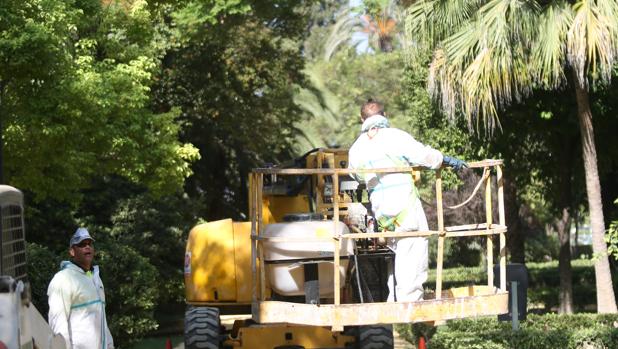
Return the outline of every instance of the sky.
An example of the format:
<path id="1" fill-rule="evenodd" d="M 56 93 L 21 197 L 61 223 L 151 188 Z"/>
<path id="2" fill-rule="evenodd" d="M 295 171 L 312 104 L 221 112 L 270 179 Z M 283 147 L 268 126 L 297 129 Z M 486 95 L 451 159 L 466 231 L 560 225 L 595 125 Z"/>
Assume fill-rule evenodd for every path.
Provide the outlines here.
<path id="1" fill-rule="evenodd" d="M 361 32 L 357 32 L 352 35 L 352 43 L 354 44 L 358 43 L 356 47 L 357 54 L 358 53 L 363 53 L 368 51 L 369 47 L 368 39 L 368 35 L 365 33 Z M 350 7 L 354 7 L 362 5 L 362 0 L 350 0 L 349 3 Z"/>

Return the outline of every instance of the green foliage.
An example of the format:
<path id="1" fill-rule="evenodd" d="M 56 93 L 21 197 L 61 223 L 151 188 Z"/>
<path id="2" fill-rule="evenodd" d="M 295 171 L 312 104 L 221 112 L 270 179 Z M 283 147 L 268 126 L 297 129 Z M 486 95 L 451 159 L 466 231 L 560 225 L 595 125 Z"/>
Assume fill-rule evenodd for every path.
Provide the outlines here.
<path id="1" fill-rule="evenodd" d="M 557 261 L 542 263 L 530 263 L 526 264 L 529 271 L 529 280 L 528 301 L 530 305 L 541 305 L 546 312 L 557 307 L 559 303 L 560 277 L 558 270 L 558 265 Z M 594 262 L 590 260 L 581 259 L 571 261 L 573 286 L 573 300 L 574 306 L 577 311 L 583 311 L 589 308 L 590 305 L 594 305 L 596 297 L 595 281 Z M 614 283 L 614 288 L 618 287 L 618 283 Z"/>
<path id="2" fill-rule="evenodd" d="M 409 88 L 404 95 L 404 102 L 415 107 L 410 109 L 414 112 L 405 114 L 405 122 L 413 127 L 419 138 L 428 144 L 442 151 L 446 154 L 451 154 L 466 160 L 479 159 L 485 158 L 489 155 L 487 149 L 479 144 L 478 140 L 472 137 L 461 122 L 447 119 L 442 116 L 432 103 L 430 96 L 426 89 L 428 71 L 426 67 L 428 63 L 429 51 L 420 51 L 406 61 L 404 80 L 403 83 Z"/>
<path id="3" fill-rule="evenodd" d="M 444 111 L 454 117 L 460 108 L 471 126 L 478 130 L 481 125 L 490 130 L 499 125 L 497 111 L 531 93 L 535 86 L 555 90 L 567 83 L 566 76 L 573 73 L 582 88 L 587 88 L 588 81 L 606 83 L 610 79 L 618 43 L 614 39 L 618 34 L 614 21 L 618 11 L 618 6 L 614 3 L 579 1 L 574 2 L 552 1 L 513 2 L 507 1 L 460 1 L 447 3 L 433 0 L 417 2 L 410 7 L 407 23 L 408 36 L 414 37 L 436 49 L 432 62 L 430 88 L 439 100 Z"/>
<path id="4" fill-rule="evenodd" d="M 199 219 L 196 214 L 204 209 L 185 195 L 168 196 L 160 198 L 154 198 L 147 194 L 142 194 L 118 202 L 116 208 L 111 217 L 111 227 L 109 234 L 120 244 L 130 246 L 146 258 L 158 271 L 160 278 L 157 287 L 159 291 L 157 303 L 161 304 L 176 303 L 182 303 L 184 298 L 184 289 L 182 269 L 187 234 Z"/>
<path id="5" fill-rule="evenodd" d="M 483 260 L 484 246 L 480 245 L 481 240 L 477 238 L 458 238 L 456 239 L 446 239 L 444 245 L 444 256 L 443 265 L 445 268 L 468 267 L 478 267 Z M 436 264 L 438 240 L 436 236 L 429 238 L 429 262 L 430 268 L 434 268 Z"/>
<path id="6" fill-rule="evenodd" d="M 98 238 L 97 243 L 97 260 L 100 267 L 101 277 L 106 288 L 106 311 L 108 323 L 114 339 L 115 345 L 120 348 L 126 348 L 152 330 L 157 328 L 157 324 L 153 317 L 158 295 L 160 275 L 154 267 L 132 247 L 120 244 L 112 240 Z"/>
<path id="7" fill-rule="evenodd" d="M 47 315 L 49 308 L 47 300 L 47 288 L 49 283 L 54 275 L 59 269 L 61 259 L 46 247 L 35 243 L 27 243 L 26 248 L 27 271 L 31 289 L 32 301 L 41 314 Z"/>
<path id="8" fill-rule="evenodd" d="M 472 284 L 483 284 L 486 280 L 486 271 L 481 267 L 463 267 L 443 269 L 443 289 L 462 286 Z M 435 287 L 435 269 L 429 269 L 428 279 L 425 284 L 427 288 L 431 288 Z"/>
<path id="9" fill-rule="evenodd" d="M 68 241 L 78 225 L 74 218 L 75 210 L 70 203 L 49 198 L 38 202 L 32 201 L 33 194 L 24 190 L 25 213 L 24 211 L 26 226 L 26 239 L 28 242 L 35 243 L 42 246 L 55 255 L 60 256 L 65 256 L 68 248 Z M 59 265 L 54 264 L 53 268 L 57 268 Z"/>
<path id="10" fill-rule="evenodd" d="M 581 161 L 576 113 L 577 108 L 572 95 L 568 90 L 557 93 L 536 92 L 525 104 L 516 105 L 504 111 L 502 121 L 502 133 L 492 138 L 480 138 L 476 135 L 471 135 L 462 119 L 448 120 L 434 110 L 429 114 L 410 117 L 410 124 L 416 125 L 418 138 L 447 154 L 470 160 L 489 158 L 504 159 L 505 182 L 507 190 L 506 203 L 509 232 L 528 239 L 530 244 L 525 250 L 527 261 L 540 261 L 546 255 L 556 259 L 558 252 L 557 240 L 553 235 L 547 236 L 544 232 L 545 226 L 553 223 L 556 216 L 561 216 L 563 208 L 571 209 L 571 214 L 585 201 L 582 167 L 577 165 Z M 429 96 L 425 88 L 429 55 L 418 52 L 410 57 L 409 64 L 410 68 L 406 69 L 408 90 L 407 103 L 421 103 L 432 106 Z M 462 193 L 477 184 L 465 177 L 467 170 L 457 178 L 447 177 L 444 184 Z M 474 221 L 481 217 L 474 217 L 475 208 L 466 213 L 444 211 L 455 220 Z M 424 193 L 425 200 L 430 200 L 434 195 L 429 183 L 425 183 L 430 189 Z M 608 137 L 603 133 L 612 127 L 608 125 L 597 130 L 604 134 L 598 139 L 603 140 Z M 611 160 L 602 162 L 602 168 L 612 169 Z M 608 146 L 599 153 L 610 155 L 613 148 Z M 553 116 L 549 119 L 539 117 L 548 110 Z M 612 99 L 605 98 L 601 104 L 611 103 Z M 605 117 L 605 123 L 613 119 Z M 482 210 L 482 201 L 477 208 Z M 445 197 L 448 202 L 454 199 Z M 426 213 L 431 214 L 431 207 Z M 508 217 L 510 211 L 515 213 Z M 510 185 L 512 192 L 507 191 Z"/>
<path id="11" fill-rule="evenodd" d="M 608 254 L 614 257 L 614 259 L 618 260 L 618 220 L 614 220 L 610 225 L 607 234 L 606 232 L 605 240 L 608 245 Z M 618 204 L 618 199 L 613 203 Z"/>
<path id="12" fill-rule="evenodd" d="M 299 123 L 299 128 L 303 129 L 309 140 L 311 147 L 337 144 L 344 147 L 349 147 L 357 136 L 360 128 L 360 106 L 370 98 L 378 100 L 385 104 L 387 114 L 393 126 L 411 131 L 413 126 L 408 123 L 407 115 L 425 114 L 430 113 L 429 104 L 425 105 L 406 104 L 404 99 L 405 93 L 402 83 L 404 75 L 404 57 L 399 53 L 367 55 L 357 55 L 352 49 L 338 51 L 329 61 L 315 61 L 306 69 L 313 86 L 304 90 L 296 97 L 296 101 L 304 110 L 304 120 Z"/>
<path id="13" fill-rule="evenodd" d="M 179 112 L 153 113 L 150 109 L 150 87 L 159 64 L 160 44 L 144 1 L 136 1 L 127 8 L 115 3 L 103 7 L 99 1 L 70 2 L 51 0 L 21 2 L 22 11 L 13 1 L 1 3 L 0 10 L 8 13 L 12 30 L 2 37 L 2 61 L 15 62 L 4 66 L 0 75 L 2 95 L 0 110 L 3 120 L 7 176 L 11 184 L 34 193 L 38 201 L 50 197 L 61 200 L 77 200 L 80 189 L 88 187 L 92 177 L 110 174 L 117 174 L 146 185 L 157 194 L 177 190 L 192 171 L 188 164 L 200 156 L 194 146 L 178 142 L 177 137 L 180 127 L 176 122 Z"/>
<path id="14" fill-rule="evenodd" d="M 528 305 L 532 308 L 540 308 L 544 311 L 550 311 L 559 305 L 560 276 L 558 272 L 558 261 L 539 263 L 526 263 L 529 278 L 528 297 Z M 571 261 L 573 286 L 573 296 L 575 309 L 581 311 L 590 309 L 589 307 L 595 303 L 596 296 L 594 284 L 595 284 L 594 261 L 580 259 Z M 481 285 L 487 283 L 487 270 L 483 267 L 461 267 L 443 269 L 443 289 L 473 285 Z M 425 288 L 430 289 L 435 289 L 435 269 L 430 269 Z M 614 288 L 618 288 L 618 283 L 614 282 Z"/>
<path id="15" fill-rule="evenodd" d="M 262 165 L 266 162 L 281 162 L 292 157 L 292 147 L 297 131 L 295 125 L 299 112 L 293 102 L 294 84 L 302 84 L 303 78 L 300 72 L 303 66 L 301 52 L 303 31 L 306 21 L 300 14 L 304 5 L 293 1 L 262 2 L 258 1 L 237 2 L 231 1 L 232 8 L 242 9 L 221 15 L 216 24 L 208 19 L 213 17 L 209 6 L 198 6 L 192 10 L 185 7 L 197 3 L 181 4 L 171 10 L 175 29 L 168 41 L 179 43 L 167 52 L 161 79 L 154 92 L 156 108 L 163 110 L 176 106 L 180 106 L 184 128 L 181 137 L 199 147 L 202 159 L 193 166 L 194 174 L 186 184 L 189 195 L 206 197 L 206 218 L 240 217 L 247 206 L 246 178 L 250 168 Z M 201 17 L 206 25 L 193 25 L 195 15 Z M 246 11 L 245 5 L 250 6 L 250 11 Z"/>
<path id="16" fill-rule="evenodd" d="M 177 31 L 174 36 L 187 45 L 192 37 L 198 35 L 203 34 L 203 28 L 210 26 L 216 26 L 219 22 L 224 23 L 226 17 L 241 14 L 245 14 L 251 10 L 251 6 L 247 0 L 197 0 L 193 1 L 189 1 L 172 13 L 172 18 L 177 26 Z"/>
<path id="17" fill-rule="evenodd" d="M 4 89 L 23 88 L 25 93 L 34 93 L 60 70 L 63 70 L 68 58 L 68 53 L 64 47 L 66 36 L 73 34 L 75 30 L 75 26 L 73 22 L 80 13 L 79 9 L 74 8 L 72 2 L 68 1 L 49 0 L 31 1 L 7 0 L 0 4 L 0 65 L 0 97 L 11 99 L 11 95 Z"/>
<path id="18" fill-rule="evenodd" d="M 618 346 L 618 316 L 606 314 L 594 315 L 590 314 L 562 315 L 549 314 L 540 316 L 531 314 L 527 320 L 521 323 L 520 331 L 512 331 L 510 323 L 506 322 L 499 322 L 495 319 L 486 318 L 448 321 L 446 325 L 438 327 L 435 333 L 428 342 L 428 346 L 432 348 L 483 349 L 487 348 L 506 349 L 516 349 L 565 348 L 569 349 L 582 348 L 613 348 Z M 412 328 L 412 325 L 399 325 L 400 332 L 404 338 L 413 339 L 419 332 Z"/>
<path id="19" fill-rule="evenodd" d="M 552 235 L 540 234 L 540 235 L 529 237 L 526 241 L 525 251 L 526 261 L 533 262 L 540 262 L 550 260 L 558 260 L 560 247 L 558 239 L 556 235 Z"/>
<path id="20" fill-rule="evenodd" d="M 151 194 L 142 187 L 136 186 L 121 178 L 117 177 L 96 182 L 86 194 L 80 208 L 75 214 L 79 218 L 80 224 L 88 227 L 94 231 L 105 239 L 112 239 L 116 243 L 130 247 L 148 260 L 148 263 L 155 267 L 159 276 L 157 297 L 155 302 L 159 305 L 167 305 L 183 303 L 184 295 L 182 267 L 187 234 L 205 211 L 202 200 L 193 199 L 184 193 L 179 193 L 158 197 Z"/>
<path id="21" fill-rule="evenodd" d="M 331 91 L 326 85 L 326 76 L 324 72 L 323 64 L 317 62 L 306 65 L 305 72 L 309 81 L 311 86 L 304 88 L 300 88 L 294 97 L 294 101 L 303 112 L 303 119 L 297 123 L 297 127 L 301 132 L 295 145 L 295 150 L 297 154 L 302 154 L 311 149 L 318 147 L 336 147 L 341 145 L 341 130 L 345 128 L 345 119 L 341 117 L 342 111 L 341 102 L 341 98 Z"/>
<path id="22" fill-rule="evenodd" d="M 304 41 L 304 46 L 303 51 L 306 63 L 314 63 L 321 60 L 328 61 L 339 50 L 355 45 L 353 38 L 354 34 L 361 30 L 361 20 L 358 15 L 347 3 L 347 1 L 337 0 L 327 0 L 313 3 L 305 13 L 309 18 L 309 34 Z"/>
<path id="23" fill-rule="evenodd" d="M 415 323 L 411 324 L 396 324 L 395 329 L 399 334 L 402 338 L 406 338 L 409 342 L 414 343 L 418 343 L 421 336 L 427 339 L 433 337 L 437 330 L 437 327 L 432 324 L 422 323 Z"/>

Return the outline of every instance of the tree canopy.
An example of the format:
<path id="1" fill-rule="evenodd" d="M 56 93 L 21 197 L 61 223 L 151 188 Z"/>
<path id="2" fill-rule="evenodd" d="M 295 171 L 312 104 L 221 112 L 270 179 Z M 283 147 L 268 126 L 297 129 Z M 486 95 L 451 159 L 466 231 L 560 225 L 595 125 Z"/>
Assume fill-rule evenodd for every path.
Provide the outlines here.
<path id="1" fill-rule="evenodd" d="M 0 169 L 4 169 L 3 182 L 25 190 L 30 272 L 36 306 L 45 309 L 45 290 L 59 260 L 66 258 L 66 241 L 77 226 L 87 226 L 97 239 L 98 260 L 109 295 L 108 314 L 119 347 L 124 347 L 164 323 L 159 313 L 183 307 L 182 265 L 187 234 L 196 223 L 225 218 L 247 219 L 247 176 L 251 168 L 285 162 L 316 147 L 349 147 L 359 134 L 359 106 L 371 97 L 384 103 L 391 124 L 412 134 L 415 138 L 447 154 L 467 160 L 504 158 L 510 260 L 517 263 L 559 258 L 562 277 L 564 261 L 583 254 L 569 245 L 569 225 L 580 227 L 597 207 L 588 202 L 583 162 L 589 149 L 575 144 L 596 144 L 599 185 L 606 221 L 618 220 L 617 149 L 614 138 L 618 123 L 618 87 L 607 82 L 618 74 L 614 64 L 616 35 L 607 25 L 616 2 L 588 1 L 516 1 L 508 0 L 407 1 L 367 0 L 354 7 L 344 0 L 297 1 L 283 0 L 5 0 L 0 2 Z M 480 240 L 464 240 L 446 244 L 447 266 L 478 266 L 482 261 Z M 445 185 L 454 190 L 444 200 L 456 202 L 478 179 L 471 170 L 459 175 L 444 170 Z M 586 100 L 594 133 L 581 131 L 580 120 Z M 461 213 L 447 212 L 447 220 L 475 219 L 473 209 Z M 615 222 L 608 237 L 616 256 L 618 236 Z M 420 184 L 422 198 L 432 200 L 433 187 Z M 436 208 L 431 203 L 425 207 L 430 220 Z M 582 30 L 595 36 L 581 36 Z"/>
<path id="2" fill-rule="evenodd" d="M 189 163 L 199 158 L 197 149 L 189 143 L 181 143 L 177 137 L 181 127 L 176 121 L 179 109 L 153 113 L 151 109 L 151 88 L 160 63 L 160 42 L 145 2 L 136 1 L 127 8 L 114 3 L 105 5 L 97 1 L 8 1 L 1 4 L 3 34 L 0 38 L 0 84 L 2 96 L 0 111 L 2 116 L 6 177 L 9 183 L 32 192 L 37 200 L 49 197 L 74 201 L 79 195 L 79 190 L 88 187 L 92 178 L 113 174 L 122 176 L 133 182 L 145 185 L 157 193 L 168 193 L 179 189 L 192 171 Z"/>

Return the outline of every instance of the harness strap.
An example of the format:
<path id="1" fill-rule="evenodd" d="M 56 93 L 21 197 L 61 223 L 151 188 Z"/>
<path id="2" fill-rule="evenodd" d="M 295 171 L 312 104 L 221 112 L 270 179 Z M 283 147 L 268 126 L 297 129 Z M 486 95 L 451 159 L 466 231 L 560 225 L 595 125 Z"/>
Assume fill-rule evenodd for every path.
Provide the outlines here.
<path id="1" fill-rule="evenodd" d="M 85 307 L 94 304 L 102 303 L 104 306 L 105 302 L 104 302 L 100 299 L 96 299 L 91 301 L 79 304 L 73 305 L 72 304 L 71 309 L 75 309 Z"/>
<path id="2" fill-rule="evenodd" d="M 395 216 L 388 216 L 384 215 L 377 219 L 378 227 L 383 231 L 395 231 L 407 217 L 411 210 L 415 199 L 420 197 L 418 190 L 414 184 L 412 184 L 412 191 L 410 195 L 409 202 L 407 206 Z"/>
<path id="3" fill-rule="evenodd" d="M 409 209 L 409 205 L 396 216 L 381 216 L 377 221 L 379 227 L 381 231 L 394 231 L 400 226 L 402 221 L 407 217 Z"/>

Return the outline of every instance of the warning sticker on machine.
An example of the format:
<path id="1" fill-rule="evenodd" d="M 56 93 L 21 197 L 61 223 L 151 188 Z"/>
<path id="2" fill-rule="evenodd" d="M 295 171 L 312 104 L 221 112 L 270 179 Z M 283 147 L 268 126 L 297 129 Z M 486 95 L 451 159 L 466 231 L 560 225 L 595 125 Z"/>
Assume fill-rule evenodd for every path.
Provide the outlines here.
<path id="1" fill-rule="evenodd" d="M 185 253 L 184 264 L 184 274 L 191 274 L 191 253 L 192 252 L 188 251 Z"/>

